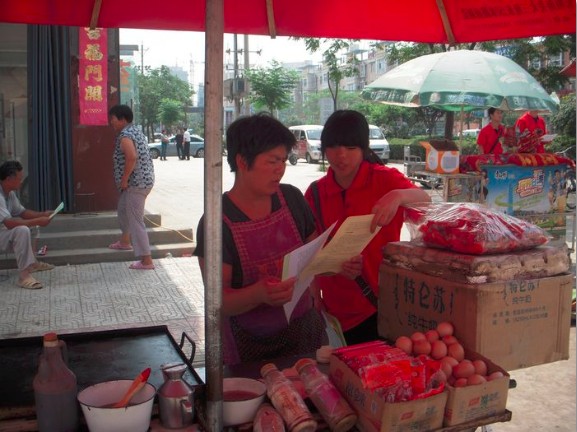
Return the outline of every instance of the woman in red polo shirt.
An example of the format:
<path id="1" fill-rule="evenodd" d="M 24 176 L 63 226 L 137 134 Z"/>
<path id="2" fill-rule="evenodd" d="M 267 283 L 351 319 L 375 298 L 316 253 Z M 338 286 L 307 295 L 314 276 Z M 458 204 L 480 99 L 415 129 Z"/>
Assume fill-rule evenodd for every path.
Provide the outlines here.
<path id="1" fill-rule="evenodd" d="M 316 277 L 314 282 L 322 300 L 322 307 L 340 321 L 348 345 L 378 339 L 376 298 L 378 294 L 378 274 L 382 256 L 381 248 L 388 242 L 399 241 L 403 220 L 403 211 L 400 207 L 406 204 L 431 201 L 429 195 L 415 185 L 399 171 L 367 160 L 372 155 L 369 146 L 369 129 L 367 121 L 361 113 L 350 110 L 340 110 L 333 113 L 325 123 L 321 136 L 321 151 L 326 157 L 330 165 L 326 175 L 310 186 L 304 194 L 315 215 L 318 232 L 322 232 L 336 221 L 338 226 L 349 216 L 374 213 L 371 229 L 383 227 L 362 252 L 362 275 L 352 280 L 341 274 Z"/>
<path id="2" fill-rule="evenodd" d="M 504 140 L 505 132 L 505 127 L 501 124 L 503 114 L 502 110 L 492 107 L 488 109 L 488 113 L 490 121 L 486 126 L 482 128 L 477 138 L 477 143 L 480 148 L 482 154 L 491 154 L 498 155 L 503 153 L 502 141 Z"/>

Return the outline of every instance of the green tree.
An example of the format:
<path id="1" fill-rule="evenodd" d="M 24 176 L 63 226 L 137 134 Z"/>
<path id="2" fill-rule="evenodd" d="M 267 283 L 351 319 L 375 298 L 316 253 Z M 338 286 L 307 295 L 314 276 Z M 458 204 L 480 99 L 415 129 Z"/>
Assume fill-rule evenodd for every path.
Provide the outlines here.
<path id="1" fill-rule="evenodd" d="M 292 103 L 292 93 L 299 81 L 299 77 L 298 72 L 286 69 L 279 63 L 273 60 L 268 68 L 260 68 L 245 70 L 245 74 L 250 83 L 250 91 L 249 98 L 250 102 L 258 109 L 266 108 L 272 115 L 278 116 L 278 111 L 291 105 Z"/>
<path id="2" fill-rule="evenodd" d="M 161 103 L 163 99 L 168 99 L 180 102 L 180 110 L 184 113 L 184 107 L 191 104 L 191 98 L 194 93 L 187 82 L 171 74 L 169 68 L 165 66 L 155 69 L 145 70 L 145 73 L 138 76 L 139 98 L 141 118 L 146 135 L 151 138 L 159 119 Z"/>
<path id="3" fill-rule="evenodd" d="M 551 124 L 558 133 L 566 136 L 571 137 L 575 140 L 576 132 L 576 97 L 574 93 L 562 98 L 558 112 L 551 117 Z"/>
<path id="4" fill-rule="evenodd" d="M 557 66 L 549 62 L 549 58 L 563 53 L 569 50 L 571 58 L 575 58 L 575 43 L 576 39 L 575 34 L 570 35 L 552 36 L 535 39 L 519 39 L 508 41 L 501 41 L 502 54 L 510 58 L 529 72 L 549 93 L 559 90 L 564 84 L 568 82 L 568 78 L 560 74 L 561 66 Z"/>
<path id="5" fill-rule="evenodd" d="M 182 104 L 180 101 L 171 99 L 164 98 L 161 101 L 159 108 L 158 117 L 158 121 L 164 125 L 166 129 L 170 129 L 174 125 L 180 123 L 184 118 L 184 113 L 182 109 Z"/>
<path id="6" fill-rule="evenodd" d="M 321 47 L 328 44 L 328 48 L 323 51 L 323 64 L 327 69 L 327 82 L 330 94 L 332 98 L 334 111 L 338 109 L 338 100 L 340 84 L 344 78 L 356 76 L 359 74 L 359 61 L 355 54 L 349 52 L 352 44 L 359 40 L 329 39 L 305 38 L 304 40 L 306 49 L 311 53 L 317 52 Z M 341 55 L 344 51 L 346 56 L 343 63 Z M 299 38 L 294 39 L 299 41 Z"/>

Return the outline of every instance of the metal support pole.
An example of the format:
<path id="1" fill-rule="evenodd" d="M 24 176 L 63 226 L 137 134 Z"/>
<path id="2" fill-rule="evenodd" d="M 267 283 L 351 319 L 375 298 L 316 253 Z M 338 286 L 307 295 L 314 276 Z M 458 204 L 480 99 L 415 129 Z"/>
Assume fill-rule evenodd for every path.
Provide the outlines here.
<path id="1" fill-rule="evenodd" d="M 222 108 L 223 96 L 222 80 L 223 62 L 223 35 L 224 21 L 223 0 L 206 0 L 206 33 L 205 56 L 206 60 L 205 77 L 205 156 L 204 160 L 205 180 L 204 214 L 205 218 L 205 258 L 204 265 L 206 362 L 207 384 L 207 412 L 206 427 L 209 432 L 220 432 L 224 429 L 222 423 L 223 389 L 223 364 L 221 327 L 222 321 L 222 209 L 221 201 L 222 189 L 222 160 L 221 145 L 223 122 Z"/>

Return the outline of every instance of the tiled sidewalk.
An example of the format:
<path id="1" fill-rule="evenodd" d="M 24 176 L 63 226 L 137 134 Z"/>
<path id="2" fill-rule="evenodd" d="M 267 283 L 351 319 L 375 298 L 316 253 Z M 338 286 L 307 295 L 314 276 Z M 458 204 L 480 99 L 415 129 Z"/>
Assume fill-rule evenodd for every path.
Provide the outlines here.
<path id="1" fill-rule="evenodd" d="M 196 364 L 204 364 L 204 287 L 196 258 L 166 258 L 155 261 L 156 269 L 152 271 L 141 271 L 129 270 L 127 262 L 58 266 L 51 271 L 34 274 L 45 285 L 42 290 L 26 290 L 16 286 L 17 270 L 9 270 L 9 279 L 0 282 L 0 339 L 43 335 L 46 331 L 68 333 L 159 325 L 167 325 L 176 341 L 186 332 L 197 344 Z"/>

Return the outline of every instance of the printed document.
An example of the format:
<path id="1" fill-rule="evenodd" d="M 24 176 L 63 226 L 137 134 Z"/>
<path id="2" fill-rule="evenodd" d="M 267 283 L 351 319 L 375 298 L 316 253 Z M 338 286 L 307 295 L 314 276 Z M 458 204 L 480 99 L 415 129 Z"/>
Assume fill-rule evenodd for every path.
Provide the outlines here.
<path id="1" fill-rule="evenodd" d="M 376 229 L 374 233 L 370 233 L 370 224 L 374 214 L 348 217 L 339 228 L 330 241 L 322 248 L 336 224 L 331 225 L 323 234 L 314 240 L 284 256 L 282 280 L 295 276 L 298 278 L 296 282 L 292 300 L 284 305 L 285 313 L 288 320 L 301 297 L 311 283 L 314 276 L 320 274 L 340 272 L 342 264 L 354 256 L 359 255 L 362 251 L 378 232 L 380 227 Z"/>

